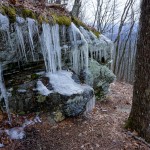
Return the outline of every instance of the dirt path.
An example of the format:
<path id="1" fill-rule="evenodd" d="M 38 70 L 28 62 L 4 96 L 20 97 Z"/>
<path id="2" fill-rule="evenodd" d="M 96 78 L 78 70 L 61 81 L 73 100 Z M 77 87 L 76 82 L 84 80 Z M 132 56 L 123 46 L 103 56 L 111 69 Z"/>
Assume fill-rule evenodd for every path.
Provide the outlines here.
<path id="1" fill-rule="evenodd" d="M 43 117 L 42 116 L 43 122 L 27 128 L 26 131 L 27 132 L 26 139 L 19 141 L 14 141 L 8 146 L 4 149 L 13 150 L 135 150 L 149 150 L 146 146 L 140 142 L 135 140 L 129 136 L 127 131 L 123 128 L 125 120 L 126 120 L 129 114 L 131 106 L 132 92 L 132 86 L 128 84 L 115 82 L 117 83 L 111 85 L 111 91 L 106 100 L 102 102 L 97 102 L 95 110 L 90 114 L 85 117 L 81 116 L 76 118 L 71 118 L 64 121 L 58 124 L 53 124 Z"/>

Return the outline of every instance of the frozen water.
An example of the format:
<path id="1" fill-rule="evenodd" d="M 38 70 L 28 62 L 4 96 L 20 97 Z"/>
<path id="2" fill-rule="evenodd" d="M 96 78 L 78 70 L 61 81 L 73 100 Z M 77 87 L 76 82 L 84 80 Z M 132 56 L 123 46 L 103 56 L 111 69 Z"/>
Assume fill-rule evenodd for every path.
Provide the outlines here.
<path id="1" fill-rule="evenodd" d="M 37 116 L 34 118 L 34 122 L 37 123 L 39 122 L 40 124 L 42 122 L 39 116 Z"/>
<path id="2" fill-rule="evenodd" d="M 5 130 L 5 131 L 10 138 L 13 139 L 23 139 L 25 136 L 25 132 L 23 127 L 15 127 L 8 130 Z"/>
<path id="3" fill-rule="evenodd" d="M 95 95 L 93 98 L 92 97 L 88 103 L 87 101 L 86 110 L 87 113 L 92 111 L 95 107 Z"/>
<path id="4" fill-rule="evenodd" d="M 20 24 L 21 24 L 25 23 L 25 19 L 21 17 L 17 16 L 16 18 L 16 22 Z"/>
<path id="5" fill-rule="evenodd" d="M 47 72 L 56 72 L 57 68 L 60 70 L 61 68 L 61 50 L 60 43 L 59 30 L 59 26 L 56 24 L 55 26 L 51 26 L 48 24 L 43 23 L 42 25 L 43 31 L 41 38 L 41 45 L 44 58 L 46 68 Z"/>
<path id="6" fill-rule="evenodd" d="M 0 148 L 4 147 L 4 144 L 0 143 Z"/>
<path id="7" fill-rule="evenodd" d="M 35 59 L 35 55 L 34 52 L 35 54 L 34 49 L 33 37 L 34 33 L 38 33 L 36 22 L 34 19 L 28 18 L 27 19 L 28 24 L 29 38 L 29 42 L 32 55 L 33 61 L 37 60 Z"/>
<path id="8" fill-rule="evenodd" d="M 60 94 L 70 96 L 70 95 L 75 94 L 83 93 L 84 90 L 80 84 L 75 83 L 73 79 L 72 78 L 72 72 L 66 71 L 58 71 L 58 72 L 51 74 L 53 73 L 48 73 L 47 75 L 50 79 L 50 83 L 51 83 L 54 89 L 54 91 L 60 93 Z"/>
<path id="9" fill-rule="evenodd" d="M 30 125 L 34 125 L 36 123 L 34 121 L 30 120 L 28 120 L 26 119 L 22 126 L 24 128 Z"/>
<path id="10" fill-rule="evenodd" d="M 0 63 L 0 86 L 1 94 L 4 99 L 6 108 L 6 111 L 8 115 L 9 122 L 11 123 L 11 117 L 9 107 L 8 97 L 5 85 L 4 84 L 2 72 L 2 67 Z"/>
<path id="11" fill-rule="evenodd" d="M 53 93 L 53 91 L 48 90 L 46 86 L 40 81 L 38 81 L 37 84 L 37 89 L 41 95 L 45 95 L 46 96 L 50 94 L 51 93 Z"/>
<path id="12" fill-rule="evenodd" d="M 3 15 L 0 13 L 0 30 L 5 31 L 3 30 L 8 30 L 9 28 L 9 21 L 8 17 Z"/>
<path id="13" fill-rule="evenodd" d="M 80 69 L 86 69 L 87 71 L 88 67 L 88 44 L 83 35 L 77 27 L 76 27 L 74 23 L 71 23 L 70 32 L 69 30 L 71 45 L 72 43 L 71 50 L 71 56 L 70 54 L 71 58 L 70 59 L 72 63 L 73 69 L 76 73 L 78 73 L 82 70 Z"/>
<path id="14" fill-rule="evenodd" d="M 15 38 L 19 39 L 15 41 L 17 41 L 17 45 L 19 50 L 20 55 L 20 59 L 25 58 L 25 61 L 28 62 L 27 56 L 25 48 L 25 44 L 23 35 L 22 30 L 20 26 L 16 24 L 15 28 L 16 26 L 16 35 L 17 37 Z"/>

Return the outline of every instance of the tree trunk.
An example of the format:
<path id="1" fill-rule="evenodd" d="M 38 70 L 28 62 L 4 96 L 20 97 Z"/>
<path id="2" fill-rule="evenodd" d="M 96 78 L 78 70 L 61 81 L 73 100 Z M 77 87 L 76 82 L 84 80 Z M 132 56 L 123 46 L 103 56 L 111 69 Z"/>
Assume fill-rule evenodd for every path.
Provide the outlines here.
<path id="1" fill-rule="evenodd" d="M 126 125 L 126 127 L 131 129 L 137 131 L 139 135 L 140 136 L 144 138 L 148 141 L 150 142 L 150 0 L 143 0 L 141 6 L 141 11 L 140 26 L 139 37 L 137 45 L 136 63 L 135 66 L 135 79 L 133 97 L 132 107 L 130 115 Z"/>
<path id="2" fill-rule="evenodd" d="M 72 10 L 72 12 L 71 12 L 73 16 L 78 17 L 79 15 L 80 10 L 81 6 L 81 0 L 75 0 Z"/>
<path id="3" fill-rule="evenodd" d="M 61 4 L 61 0 L 56 0 L 56 4 Z"/>

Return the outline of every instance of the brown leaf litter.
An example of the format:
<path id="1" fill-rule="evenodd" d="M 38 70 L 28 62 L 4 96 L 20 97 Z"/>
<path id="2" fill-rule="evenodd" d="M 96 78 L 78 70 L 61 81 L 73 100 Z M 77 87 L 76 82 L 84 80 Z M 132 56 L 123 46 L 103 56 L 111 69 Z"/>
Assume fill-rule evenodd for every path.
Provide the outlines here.
<path id="1" fill-rule="evenodd" d="M 132 94 L 132 85 L 117 82 L 112 84 L 111 85 L 111 91 L 107 96 L 105 100 L 96 102 L 96 106 L 92 113 L 88 114 L 85 116 L 81 116 L 74 118 L 70 118 L 63 121 L 59 123 L 53 123 L 47 119 L 47 115 L 44 114 L 40 116 L 42 120 L 42 123 L 38 123 L 34 125 L 29 126 L 25 129 L 26 131 L 26 138 L 22 140 L 13 140 L 7 145 L 0 150 L 149 150 L 149 148 L 141 142 L 135 139 L 127 133 L 129 132 L 124 129 L 125 122 L 128 117 L 131 108 Z"/>

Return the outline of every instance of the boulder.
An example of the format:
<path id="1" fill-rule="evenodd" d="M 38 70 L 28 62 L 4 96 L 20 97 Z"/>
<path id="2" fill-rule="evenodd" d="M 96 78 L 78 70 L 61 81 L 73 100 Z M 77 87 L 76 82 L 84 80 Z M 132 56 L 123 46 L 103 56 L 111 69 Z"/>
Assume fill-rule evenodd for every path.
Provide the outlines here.
<path id="1" fill-rule="evenodd" d="M 98 63 L 96 60 L 90 59 L 89 62 L 89 70 L 90 74 L 89 76 L 89 72 L 86 79 L 87 81 L 87 83 L 93 83 L 93 85 L 92 85 L 95 91 L 96 97 L 97 95 L 99 99 L 103 96 L 107 94 L 109 90 L 109 85 L 113 82 L 115 81 L 116 77 L 108 67 L 104 65 Z"/>
<path id="2" fill-rule="evenodd" d="M 12 112 L 16 112 L 19 114 L 23 114 L 33 112 L 38 112 L 42 111 L 49 112 L 53 118 L 57 122 L 61 121 L 66 117 L 76 116 L 85 112 L 86 111 L 91 111 L 94 107 L 95 101 L 94 90 L 89 86 L 85 84 L 81 84 L 75 81 L 72 77 L 74 77 L 75 76 L 73 72 L 67 71 L 58 71 L 58 72 L 51 74 L 52 73 L 45 74 L 45 73 L 38 76 L 38 79 L 33 80 L 31 78 L 23 84 L 15 86 L 9 88 L 9 104 Z M 25 76 L 29 78 L 29 74 Z M 24 79 L 20 77 L 20 81 Z M 92 103 L 91 107 L 88 105 Z M 30 77 L 33 76 L 32 74 Z"/>

